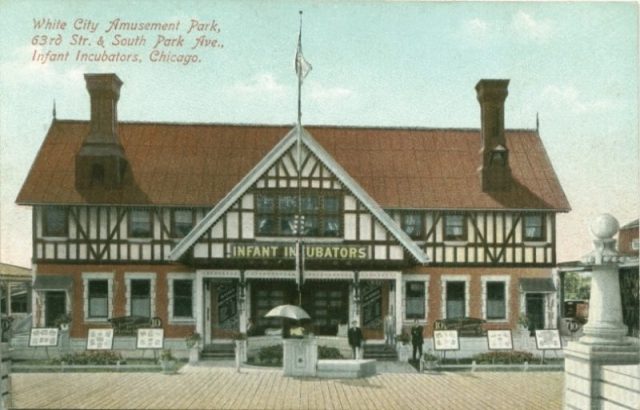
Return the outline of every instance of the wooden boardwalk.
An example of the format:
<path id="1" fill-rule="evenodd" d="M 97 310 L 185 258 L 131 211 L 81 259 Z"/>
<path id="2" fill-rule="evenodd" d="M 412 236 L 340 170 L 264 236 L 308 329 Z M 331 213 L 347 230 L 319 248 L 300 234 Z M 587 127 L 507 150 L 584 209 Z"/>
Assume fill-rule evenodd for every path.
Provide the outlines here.
<path id="1" fill-rule="evenodd" d="M 334 409 L 515 409 L 562 409 L 563 372 L 446 372 L 429 374 L 407 373 L 381 373 L 371 378 L 352 380 L 330 380 L 282 377 L 282 370 L 244 369 L 239 374 L 231 367 L 186 367 L 179 374 L 169 375 L 154 373 L 25 373 L 12 375 L 14 408 L 63 409 Z"/>

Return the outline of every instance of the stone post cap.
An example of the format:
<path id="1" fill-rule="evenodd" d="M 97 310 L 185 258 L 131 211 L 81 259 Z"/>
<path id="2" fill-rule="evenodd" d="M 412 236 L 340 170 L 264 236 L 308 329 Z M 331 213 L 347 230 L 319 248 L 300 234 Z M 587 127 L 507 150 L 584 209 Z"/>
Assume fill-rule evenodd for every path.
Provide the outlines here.
<path id="1" fill-rule="evenodd" d="M 619 223 L 616 218 L 606 212 L 597 216 L 593 221 L 590 226 L 591 233 L 597 238 L 595 239 L 603 240 L 612 238 L 618 232 L 619 228 Z"/>
<path id="2" fill-rule="evenodd" d="M 593 240 L 595 249 L 581 259 L 583 263 L 589 265 L 596 265 L 622 263 L 629 258 L 619 255 L 615 247 L 617 242 L 613 238 L 617 233 L 619 229 L 619 224 L 616 218 L 609 214 L 605 213 L 597 216 L 590 225 L 590 230 L 595 239 Z"/>

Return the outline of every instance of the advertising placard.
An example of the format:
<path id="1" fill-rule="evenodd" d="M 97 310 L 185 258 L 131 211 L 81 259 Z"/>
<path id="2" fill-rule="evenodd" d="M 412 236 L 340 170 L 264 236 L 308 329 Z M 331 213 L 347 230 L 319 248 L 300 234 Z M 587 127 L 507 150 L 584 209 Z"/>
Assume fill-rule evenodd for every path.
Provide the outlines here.
<path id="1" fill-rule="evenodd" d="M 510 330 L 487 330 L 487 336 L 488 346 L 489 350 L 512 350 L 513 348 L 512 335 Z"/>
<path id="2" fill-rule="evenodd" d="M 458 330 L 434 330 L 434 349 L 438 351 L 455 350 L 459 350 L 459 345 Z"/>
<path id="3" fill-rule="evenodd" d="M 89 329 L 87 339 L 87 350 L 111 350 L 113 345 L 113 328 L 103 328 L 101 329 Z"/>
<path id="4" fill-rule="evenodd" d="M 136 349 L 162 349 L 164 344 L 164 330 L 161 328 L 140 328 L 137 332 L 137 338 Z"/>
<path id="5" fill-rule="evenodd" d="M 59 328 L 32 328 L 30 334 L 29 343 L 29 347 L 44 347 L 57 346 L 58 342 L 58 338 Z"/>
<path id="6" fill-rule="evenodd" d="M 544 330 L 536 330 L 535 335 L 536 345 L 538 350 L 557 350 L 562 349 L 562 345 L 560 337 L 559 330 L 555 329 L 546 329 Z"/>

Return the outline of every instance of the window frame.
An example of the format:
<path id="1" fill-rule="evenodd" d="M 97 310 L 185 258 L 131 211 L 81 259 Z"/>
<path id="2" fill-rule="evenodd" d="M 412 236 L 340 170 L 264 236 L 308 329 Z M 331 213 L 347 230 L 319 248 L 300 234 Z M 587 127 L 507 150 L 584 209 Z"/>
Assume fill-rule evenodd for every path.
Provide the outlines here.
<path id="1" fill-rule="evenodd" d="M 405 312 L 404 316 L 405 320 L 413 320 L 426 321 L 426 290 L 427 292 L 426 284 L 424 280 L 407 280 L 405 283 L 405 290 L 404 294 L 405 302 Z M 422 312 L 417 314 L 409 313 L 409 303 L 408 303 L 410 299 L 418 299 L 422 301 L 421 306 Z M 422 285 L 421 296 L 419 297 L 412 297 L 410 298 L 409 294 L 411 285 Z"/>
<path id="2" fill-rule="evenodd" d="M 506 286 L 504 281 L 486 281 L 486 320 L 505 320 L 507 311 L 506 306 Z M 501 315 L 498 316 L 490 315 L 490 304 L 495 301 L 502 303 L 502 310 Z M 500 286 L 501 293 L 501 298 L 497 299 L 491 297 L 491 289 L 496 286 Z"/>
<path id="3" fill-rule="evenodd" d="M 486 275 L 481 277 L 482 285 L 482 318 L 488 322 L 497 323 L 506 323 L 509 321 L 510 313 L 510 275 Z M 488 315 L 489 295 L 488 293 L 489 283 L 502 283 L 504 287 L 504 317 L 500 318 L 489 318 Z"/>
<path id="4" fill-rule="evenodd" d="M 468 237 L 467 226 L 467 218 L 466 214 L 461 212 L 455 213 L 448 213 L 444 215 L 443 228 L 443 236 L 444 240 L 449 241 L 466 241 Z M 458 227 L 458 226 L 462 228 L 462 232 L 460 235 L 450 234 L 448 233 L 450 225 L 453 228 Z M 454 225 L 452 224 L 454 216 L 456 218 L 461 218 L 461 225 Z"/>
<path id="5" fill-rule="evenodd" d="M 425 222 L 424 213 L 416 211 L 407 211 L 400 214 L 400 221 L 401 229 L 412 239 L 423 239 L 425 236 Z M 416 233 L 411 233 L 407 232 L 408 222 L 409 217 L 416 217 L 416 219 L 419 223 L 418 232 Z"/>
<path id="6" fill-rule="evenodd" d="M 464 312 L 464 317 L 469 317 L 470 313 L 470 286 L 471 276 L 468 274 L 453 274 L 449 275 L 443 275 L 440 277 L 441 285 L 441 319 L 448 319 L 447 312 L 447 284 L 450 282 L 464 282 L 465 297 Z"/>
<path id="7" fill-rule="evenodd" d="M 192 325 L 196 322 L 197 307 L 195 303 L 196 299 L 196 293 L 195 291 L 197 282 L 195 273 L 175 272 L 173 273 L 168 273 L 167 278 L 168 283 L 167 290 L 167 310 L 169 323 L 178 324 Z M 182 281 L 180 280 L 191 281 L 191 306 L 192 315 L 191 317 L 183 316 L 175 316 L 175 281 Z"/>
<path id="8" fill-rule="evenodd" d="M 153 219 L 153 215 L 152 210 L 148 209 L 140 208 L 133 208 L 128 213 L 128 237 L 135 239 L 149 239 L 153 238 L 154 234 Z M 134 233 L 134 221 L 133 221 L 135 213 L 144 213 L 148 214 L 148 234 L 142 234 Z"/>
<path id="9" fill-rule="evenodd" d="M 179 233 L 177 229 L 177 222 L 176 213 L 181 212 L 189 212 L 191 217 L 191 223 L 188 231 L 191 231 L 195 225 L 195 213 L 193 209 L 181 208 L 172 208 L 170 214 L 170 233 L 172 238 L 184 238 L 188 232 L 184 234 Z"/>
<path id="10" fill-rule="evenodd" d="M 135 312 L 134 313 L 135 301 L 146 301 L 145 309 L 148 304 L 148 317 L 151 318 L 152 317 L 151 312 L 151 279 L 143 279 L 135 278 L 130 280 L 129 308 L 130 316 L 136 316 L 147 317 L 147 315 L 143 315 Z M 136 287 L 144 283 L 145 284 L 146 290 L 145 294 L 136 294 Z"/>
<path id="11" fill-rule="evenodd" d="M 149 280 L 149 317 L 152 318 L 156 316 L 156 274 L 152 272 L 148 273 L 142 272 L 125 272 L 125 287 L 126 301 L 125 299 L 126 316 L 132 316 L 132 303 L 133 299 L 132 290 L 132 281 L 137 280 Z"/>
<path id="12" fill-rule="evenodd" d="M 69 236 L 69 209 L 65 207 L 53 206 L 46 206 L 42 208 L 42 235 L 45 237 L 56 237 L 61 238 Z M 63 222 L 64 228 L 58 231 L 50 229 L 50 219 L 54 211 L 60 212 L 63 218 Z"/>
<path id="13" fill-rule="evenodd" d="M 523 215 L 522 229 L 523 241 L 540 242 L 546 241 L 546 221 L 545 214 L 541 213 L 532 213 Z M 529 235 L 527 231 L 530 226 L 527 222 L 532 218 L 539 218 L 540 222 L 539 227 L 539 235 Z M 532 227 L 536 228 L 537 226 Z"/>
<path id="14" fill-rule="evenodd" d="M 113 315 L 113 280 L 114 274 L 111 272 L 82 272 L 83 286 L 83 301 L 84 321 L 89 323 L 98 322 L 107 322 Z M 90 306 L 89 289 L 89 282 L 96 280 L 106 280 L 108 285 L 107 308 L 107 317 L 93 317 L 89 315 Z"/>
<path id="15" fill-rule="evenodd" d="M 284 217 L 289 219 L 293 218 L 294 224 L 298 224 L 301 220 L 305 221 L 314 220 L 317 232 L 313 233 L 306 231 L 308 224 L 304 223 L 304 230 L 298 235 L 306 237 L 339 238 L 344 235 L 343 202 L 343 193 L 339 191 L 322 191 L 305 189 L 301 194 L 301 202 L 308 198 L 316 198 L 317 209 L 306 209 L 302 204 L 298 204 L 298 193 L 293 191 L 282 191 L 254 192 L 254 201 L 255 216 L 254 221 L 255 237 L 295 237 L 299 234 L 293 228 L 290 233 L 283 228 Z M 294 197 L 296 201 L 296 210 L 282 209 L 282 199 L 286 197 Z M 264 211 L 260 210 L 259 202 L 263 198 L 269 198 L 272 204 L 270 208 Z M 267 232 L 261 232 L 260 225 L 263 220 L 271 220 L 272 228 Z M 330 225 L 334 220 L 338 222 L 338 230 L 329 230 Z M 327 206 L 327 199 L 335 200 L 336 208 L 331 208 Z"/>

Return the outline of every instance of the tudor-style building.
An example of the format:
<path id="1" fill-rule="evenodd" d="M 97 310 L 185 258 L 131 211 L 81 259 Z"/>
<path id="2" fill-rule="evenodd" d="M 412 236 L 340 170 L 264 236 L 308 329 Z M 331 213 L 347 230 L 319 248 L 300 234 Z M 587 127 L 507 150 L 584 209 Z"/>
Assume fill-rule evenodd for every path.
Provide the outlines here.
<path id="1" fill-rule="evenodd" d="M 570 208 L 536 130 L 504 130 L 504 111 L 508 80 L 481 80 L 476 87 L 481 109 L 481 129 L 441 129 L 152 123 L 118 122 L 116 108 L 122 82 L 115 74 L 87 74 L 86 79 L 91 101 L 91 121 L 54 119 L 16 202 L 33 207 L 34 319 L 36 326 L 52 325 L 60 313 L 72 315 L 71 338 L 84 338 L 89 327 L 108 326 L 108 318 L 133 315 L 161 318 L 168 338 L 181 338 L 197 329 L 208 343 L 228 339 L 233 332 L 244 331 L 250 317 L 258 334 L 279 324 L 263 317 L 270 308 L 283 303 L 300 304 L 310 313 L 315 334 L 336 336 L 339 324 L 358 319 L 368 339 L 383 339 L 383 317 L 390 311 L 400 325 L 421 320 L 430 336 L 435 319 L 458 317 L 484 318 L 491 328 L 513 328 L 523 312 L 539 327 L 556 327 L 555 295 L 550 270 L 556 263 L 556 214 Z"/>

